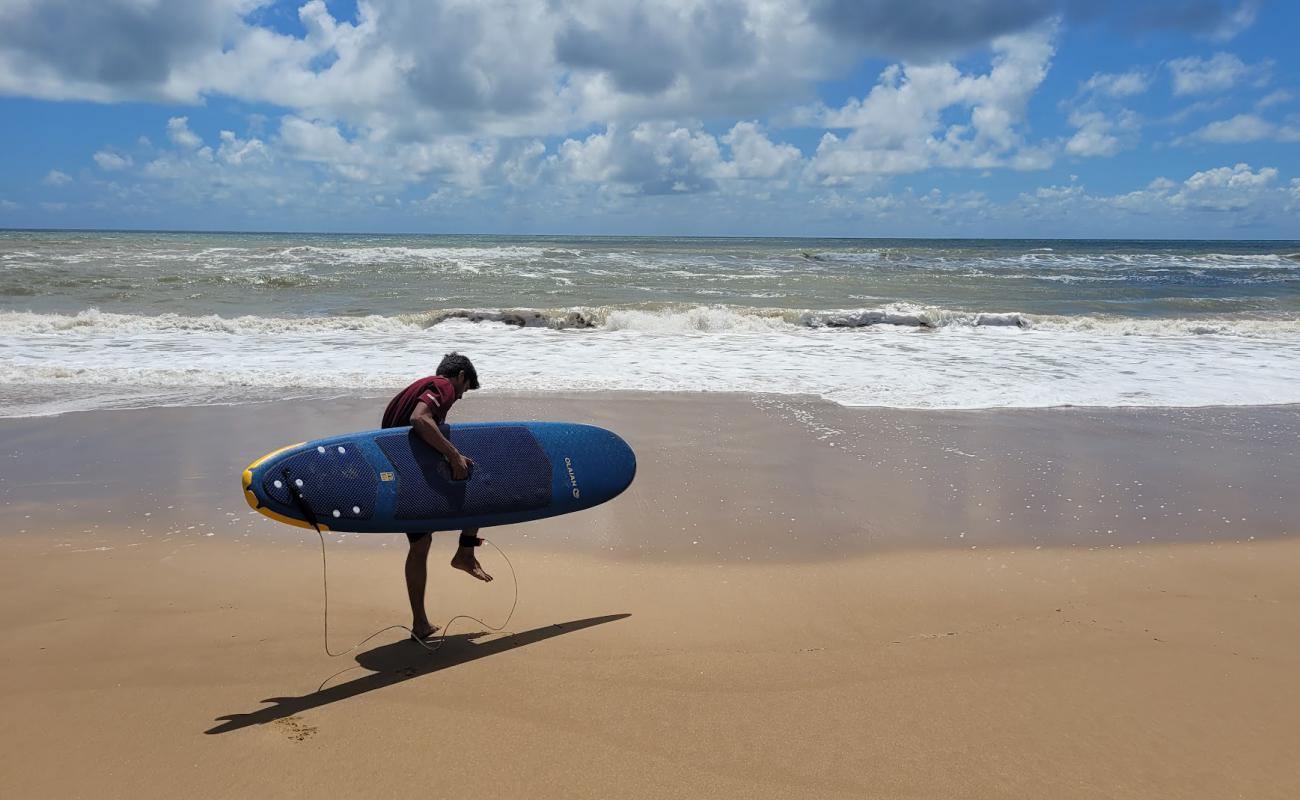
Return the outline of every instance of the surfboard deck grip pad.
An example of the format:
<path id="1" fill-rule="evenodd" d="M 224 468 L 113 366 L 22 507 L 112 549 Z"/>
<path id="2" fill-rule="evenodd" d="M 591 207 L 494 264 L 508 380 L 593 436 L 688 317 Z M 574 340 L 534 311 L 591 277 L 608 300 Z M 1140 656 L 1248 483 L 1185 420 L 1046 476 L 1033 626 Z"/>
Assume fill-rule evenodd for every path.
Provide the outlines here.
<path id="1" fill-rule="evenodd" d="M 327 522 L 333 517 L 333 511 L 338 510 L 341 516 L 357 519 L 369 519 L 373 515 L 379 480 L 375 471 L 352 442 L 326 448 L 324 454 L 315 449 L 306 450 L 285 459 L 277 473 L 267 475 L 263 481 L 263 491 L 269 497 L 290 507 L 298 505 L 287 482 L 300 480 L 304 483 L 298 490 L 302 500 L 316 517 Z M 279 488 L 274 485 L 277 480 L 282 482 Z"/>
<path id="2" fill-rule="evenodd" d="M 377 438 L 376 442 L 393 466 L 398 478 L 394 517 L 398 519 L 430 519 L 531 510 L 548 506 L 551 501 L 552 468 L 549 459 L 531 431 L 521 426 L 496 426 L 489 428 L 450 429 L 450 441 L 463 455 L 474 461 L 473 475 L 466 481 L 453 481 L 445 458 L 411 431 Z"/>

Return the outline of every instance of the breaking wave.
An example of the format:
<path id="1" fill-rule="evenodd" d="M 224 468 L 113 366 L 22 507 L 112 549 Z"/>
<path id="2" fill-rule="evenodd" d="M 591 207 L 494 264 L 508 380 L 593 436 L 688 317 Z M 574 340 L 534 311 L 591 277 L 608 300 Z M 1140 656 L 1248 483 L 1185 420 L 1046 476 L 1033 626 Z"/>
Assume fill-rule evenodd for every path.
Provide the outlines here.
<path id="1" fill-rule="evenodd" d="M 1046 333 L 1065 330 L 1103 335 L 1220 335 L 1253 337 L 1300 335 L 1300 317 L 1229 317 L 1139 318 L 1119 316 L 1054 316 L 1011 311 L 952 309 L 892 303 L 883 307 L 835 310 L 756 308 L 720 305 L 637 307 L 606 306 L 551 309 L 441 309 L 398 315 L 284 317 L 159 314 L 139 315 L 86 310 L 75 314 L 49 314 L 30 312 L 0 312 L 0 335 L 13 336 L 75 332 L 90 334 L 122 334 L 160 332 L 185 332 L 238 335 L 292 334 L 305 335 L 358 331 L 396 333 L 446 324 L 465 323 L 521 328 L 586 331 L 636 331 L 661 334 L 686 333 L 744 333 L 888 329 L 926 331 L 949 329 L 1007 328 Z"/>

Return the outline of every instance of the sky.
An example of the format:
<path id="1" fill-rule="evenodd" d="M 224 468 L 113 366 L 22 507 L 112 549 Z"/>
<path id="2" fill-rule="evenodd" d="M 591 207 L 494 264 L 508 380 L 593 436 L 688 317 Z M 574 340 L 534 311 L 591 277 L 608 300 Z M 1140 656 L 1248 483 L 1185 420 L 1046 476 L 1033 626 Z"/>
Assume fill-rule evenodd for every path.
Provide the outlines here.
<path id="1" fill-rule="evenodd" d="M 0 0 L 0 227 L 359 232 L 768 236 L 1299 239 L 1300 235 L 1300 4 L 1279 0 L 798 0 L 310 0 Z"/>

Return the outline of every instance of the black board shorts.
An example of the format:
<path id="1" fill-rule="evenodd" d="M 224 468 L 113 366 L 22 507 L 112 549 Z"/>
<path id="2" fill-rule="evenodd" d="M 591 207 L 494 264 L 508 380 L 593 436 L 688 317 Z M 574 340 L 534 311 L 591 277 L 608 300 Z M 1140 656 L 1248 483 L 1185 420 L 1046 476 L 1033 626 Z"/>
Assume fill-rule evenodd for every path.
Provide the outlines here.
<path id="1" fill-rule="evenodd" d="M 414 544 L 425 537 L 430 536 L 433 532 L 428 531 L 424 532 L 407 532 L 406 535 L 410 544 Z M 478 528 L 473 528 L 461 531 L 462 540 L 466 540 L 461 543 L 466 543 L 469 538 L 476 538 L 477 534 Z"/>

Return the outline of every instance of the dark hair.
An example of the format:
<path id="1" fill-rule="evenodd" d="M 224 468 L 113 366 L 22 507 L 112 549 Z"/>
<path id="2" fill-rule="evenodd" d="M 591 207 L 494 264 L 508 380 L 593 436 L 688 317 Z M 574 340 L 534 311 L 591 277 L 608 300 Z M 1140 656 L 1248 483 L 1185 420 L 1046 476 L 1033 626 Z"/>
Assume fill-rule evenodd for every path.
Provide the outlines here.
<path id="1" fill-rule="evenodd" d="M 469 389 L 478 389 L 479 385 L 475 368 L 468 357 L 452 351 L 444 356 L 436 371 L 436 375 L 451 378 L 464 371 L 467 381 L 466 386 Z"/>

